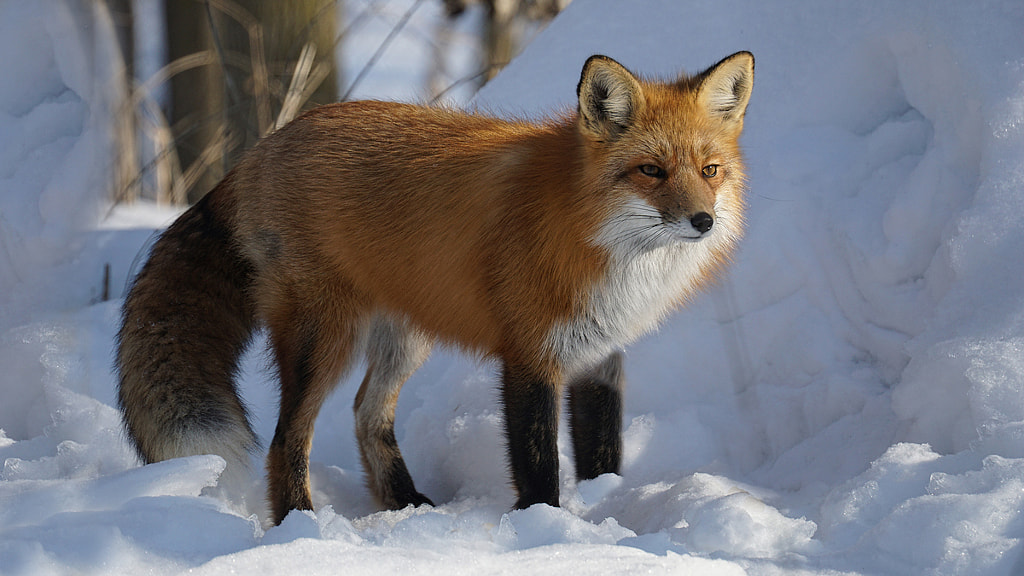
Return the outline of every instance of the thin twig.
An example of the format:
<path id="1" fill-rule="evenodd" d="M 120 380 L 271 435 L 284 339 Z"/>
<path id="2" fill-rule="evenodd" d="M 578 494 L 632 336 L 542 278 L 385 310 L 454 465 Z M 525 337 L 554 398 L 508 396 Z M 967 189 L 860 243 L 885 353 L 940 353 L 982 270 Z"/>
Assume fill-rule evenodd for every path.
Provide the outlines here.
<path id="1" fill-rule="evenodd" d="M 241 102 L 242 98 L 241 93 L 234 81 L 233 77 L 228 73 L 228 69 L 226 65 L 225 51 L 222 44 L 218 28 L 215 23 L 210 0 L 207 0 L 204 4 L 208 22 L 211 32 L 212 39 L 216 53 L 219 56 L 229 99 L 233 102 Z"/>
<path id="2" fill-rule="evenodd" d="M 136 86 L 133 95 L 133 106 L 137 105 L 142 101 L 151 97 L 151 93 L 155 87 L 163 83 L 176 74 L 195 68 L 216 63 L 217 59 L 214 51 L 207 50 L 194 53 L 180 57 L 162 67 L 154 73 L 146 80 Z"/>
<path id="3" fill-rule="evenodd" d="M 275 130 L 279 129 L 293 118 L 303 103 L 299 99 L 308 80 L 310 71 L 313 65 L 316 54 L 316 46 L 311 42 L 307 42 L 304 46 L 296 63 L 287 92 L 284 99 L 275 124 Z"/>
<path id="4" fill-rule="evenodd" d="M 333 9 L 336 11 L 331 16 L 337 20 L 337 10 L 338 2 L 335 0 L 324 0 L 321 5 L 300 31 L 296 34 L 294 39 L 285 54 L 288 55 L 294 54 L 296 49 L 300 43 L 304 46 L 311 34 L 312 29 L 319 20 L 326 15 L 329 10 Z"/>
<path id="5" fill-rule="evenodd" d="M 341 98 L 342 102 L 348 100 L 352 93 L 376 63 L 390 44 L 398 35 L 421 4 L 423 0 L 416 0 L 413 4 L 403 15 L 399 21 L 392 29 L 360 71 Z"/>
<path id="6" fill-rule="evenodd" d="M 465 76 L 450 84 L 433 97 L 429 102 L 432 106 L 435 104 L 449 92 L 462 85 L 469 82 L 475 81 L 487 75 L 495 68 L 503 68 L 508 62 L 503 63 L 495 63 L 488 66 L 482 70 L 474 74 Z"/>
<path id="7" fill-rule="evenodd" d="M 209 143 L 203 149 L 200 154 L 184 172 L 179 180 L 181 187 L 187 190 L 192 188 L 202 175 L 203 170 L 204 170 L 218 160 L 222 155 L 223 148 L 228 140 L 227 135 L 227 131 L 224 126 L 220 126 Z"/>
<path id="8" fill-rule="evenodd" d="M 254 94 L 258 124 L 256 132 L 257 136 L 264 136 L 271 129 L 271 108 L 269 96 L 269 88 L 268 75 L 264 53 L 262 25 L 254 16 L 240 5 L 230 0 L 206 0 L 208 8 L 211 4 L 226 15 L 237 21 L 247 32 L 249 39 Z"/>
<path id="9" fill-rule="evenodd" d="M 184 205 L 186 202 L 185 191 L 174 185 L 181 179 L 181 172 L 180 161 L 168 121 L 156 101 L 148 97 L 142 101 L 145 109 L 151 118 L 152 126 L 151 131 L 146 129 L 145 124 L 140 124 L 158 151 L 151 162 L 144 167 L 137 179 L 141 180 L 143 173 L 151 166 L 155 167 L 156 191 L 156 197 L 158 204 Z"/>

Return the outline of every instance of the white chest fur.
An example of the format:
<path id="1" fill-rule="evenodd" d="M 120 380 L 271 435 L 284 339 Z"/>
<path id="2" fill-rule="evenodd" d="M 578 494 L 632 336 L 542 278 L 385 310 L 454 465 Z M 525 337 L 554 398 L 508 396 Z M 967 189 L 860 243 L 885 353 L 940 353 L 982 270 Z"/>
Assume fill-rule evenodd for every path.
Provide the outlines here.
<path id="1" fill-rule="evenodd" d="M 653 229 L 634 217 L 611 222 L 595 241 L 609 249 L 610 263 L 605 279 L 591 287 L 587 297 L 588 304 L 582 313 L 553 327 L 548 333 L 547 345 L 568 377 L 594 366 L 612 352 L 629 344 L 657 327 L 667 314 L 698 289 L 714 266 L 717 254 L 725 253 L 740 233 L 739 219 L 721 208 L 714 229 L 702 239 L 688 242 L 668 239 L 665 235 L 637 234 L 638 228 L 647 231 Z"/>
<path id="2" fill-rule="evenodd" d="M 696 289 L 711 257 L 708 242 L 682 244 L 678 243 L 661 247 L 628 259 L 613 258 L 609 273 L 601 283 L 595 285 L 589 294 L 588 305 L 584 313 L 557 325 L 549 332 L 548 343 L 566 374 L 570 376 L 599 362 L 612 352 L 634 341 L 645 333 L 652 331 L 677 304 Z"/>

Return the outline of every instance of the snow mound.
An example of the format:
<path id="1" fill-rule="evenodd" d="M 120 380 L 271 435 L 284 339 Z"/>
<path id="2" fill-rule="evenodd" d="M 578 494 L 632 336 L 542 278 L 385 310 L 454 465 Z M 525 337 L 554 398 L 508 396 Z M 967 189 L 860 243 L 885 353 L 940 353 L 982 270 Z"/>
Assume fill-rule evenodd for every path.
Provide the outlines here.
<path id="1" fill-rule="evenodd" d="M 602 52 L 649 76 L 699 70 L 740 49 L 754 52 L 758 70 L 744 134 L 751 184 L 748 234 L 727 276 L 654 335 L 628 351 L 622 473 L 576 484 L 567 434 L 560 435 L 562 508 L 539 506 L 512 512 L 493 366 L 440 351 L 409 381 L 397 407 L 396 434 L 418 487 L 440 506 L 379 512 L 363 487 L 351 411 L 358 373 L 327 402 L 318 421 L 310 468 L 316 512 L 293 512 L 278 527 L 266 528 L 261 474 L 234 496 L 213 490 L 225 465 L 216 457 L 196 457 L 141 467 L 121 433 L 110 364 L 121 292 L 145 243 L 175 214 L 148 206 L 116 210 L 102 223 L 109 155 L 105 21 L 72 2 L 0 4 L 0 78 L 0 123 L 0 187 L 0 240 L 0 573 L 260 573 L 551 574 L 970 574 L 1006 576 L 1024 573 L 1024 228 L 1024 8 L 1015 0 L 828 3 L 800 0 L 777 3 L 590 0 L 573 4 L 473 102 L 477 108 L 535 117 L 543 111 L 571 109 L 580 67 L 587 56 Z M 244 359 L 240 385 L 265 444 L 277 419 L 274 385 L 259 343 Z M 98 303 L 104 264 L 110 264 L 111 302 Z"/>

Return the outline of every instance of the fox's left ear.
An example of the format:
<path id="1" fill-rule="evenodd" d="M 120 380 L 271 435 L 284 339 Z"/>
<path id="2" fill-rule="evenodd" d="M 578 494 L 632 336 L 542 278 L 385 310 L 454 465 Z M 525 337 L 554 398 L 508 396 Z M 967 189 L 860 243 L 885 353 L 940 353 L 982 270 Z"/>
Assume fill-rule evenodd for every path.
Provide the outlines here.
<path id="1" fill-rule="evenodd" d="M 584 65 L 577 90 L 581 128 L 600 140 L 614 140 L 631 125 L 637 113 L 644 106 L 644 98 L 640 84 L 634 75 L 616 61 L 606 56 L 596 55 L 590 57 Z"/>
<path id="2" fill-rule="evenodd" d="M 729 56 L 699 75 L 700 80 L 697 96 L 698 100 L 711 115 L 727 121 L 742 121 L 751 95 L 754 76 L 754 56 L 749 52 L 742 51 Z"/>

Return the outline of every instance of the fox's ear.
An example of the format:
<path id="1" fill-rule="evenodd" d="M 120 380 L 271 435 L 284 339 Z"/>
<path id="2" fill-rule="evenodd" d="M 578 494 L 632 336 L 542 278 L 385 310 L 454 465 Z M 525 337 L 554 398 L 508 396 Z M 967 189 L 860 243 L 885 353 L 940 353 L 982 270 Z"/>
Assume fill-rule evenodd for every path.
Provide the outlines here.
<path id="1" fill-rule="evenodd" d="M 729 56 L 699 75 L 700 80 L 697 96 L 699 101 L 711 115 L 729 121 L 742 121 L 751 95 L 754 76 L 754 58 L 752 54 L 744 51 Z"/>
<path id="2" fill-rule="evenodd" d="M 640 84 L 633 74 L 616 61 L 606 56 L 593 55 L 584 64 L 577 90 L 581 128 L 599 139 L 614 139 L 629 127 L 638 112 L 644 104 L 644 98 Z"/>

